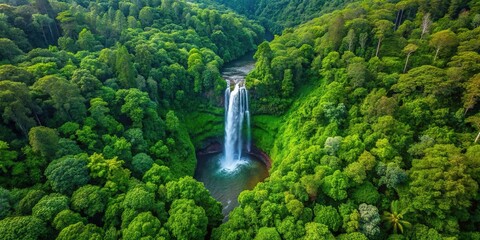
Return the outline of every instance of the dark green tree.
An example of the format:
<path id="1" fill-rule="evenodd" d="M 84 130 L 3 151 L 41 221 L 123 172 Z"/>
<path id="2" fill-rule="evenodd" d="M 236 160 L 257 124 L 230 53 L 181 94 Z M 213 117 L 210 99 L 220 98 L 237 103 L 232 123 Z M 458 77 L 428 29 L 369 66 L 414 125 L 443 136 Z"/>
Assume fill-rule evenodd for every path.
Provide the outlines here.
<path id="1" fill-rule="evenodd" d="M 36 81 L 32 88 L 34 94 L 43 101 L 43 108 L 47 108 L 49 106 L 53 106 L 56 110 L 55 114 L 57 119 L 65 120 L 66 119 L 77 121 L 82 120 L 86 113 L 85 100 L 81 95 L 78 87 L 62 78 L 54 75 L 49 75 L 44 77 L 43 77 Z"/>
<path id="2" fill-rule="evenodd" d="M 68 156 L 63 158 L 52 161 L 45 170 L 45 174 L 52 189 L 58 192 L 69 195 L 73 193 L 77 188 L 87 184 L 90 179 L 89 173 L 89 169 L 87 167 L 87 161 L 86 157 L 82 156 Z"/>
<path id="3" fill-rule="evenodd" d="M 83 214 L 88 217 L 94 217 L 98 213 L 103 213 L 106 207 L 109 195 L 105 190 L 97 186 L 91 185 L 86 185 L 77 189 L 73 194 L 71 198 L 71 203 L 72 209 Z"/>
<path id="4" fill-rule="evenodd" d="M 37 115 L 31 110 L 39 110 L 34 107 L 34 102 L 32 101 L 30 93 L 27 86 L 23 83 L 5 80 L 0 82 L 0 113 L 2 113 L 3 122 L 6 123 L 13 122 L 20 131 L 26 137 L 31 127 L 35 126 L 35 121 L 33 120 L 32 115 Z"/>
<path id="5" fill-rule="evenodd" d="M 115 68 L 119 81 L 119 85 L 123 88 L 127 89 L 130 88 L 137 87 L 136 80 L 135 82 L 136 74 L 135 69 L 133 64 L 133 60 L 126 47 L 124 46 L 119 46 L 115 54 Z"/>
<path id="6" fill-rule="evenodd" d="M 37 204 L 40 199 L 46 195 L 45 191 L 39 190 L 30 190 L 18 203 L 16 207 L 16 212 L 22 215 L 28 215 L 32 213 L 32 208 Z"/>
<path id="7" fill-rule="evenodd" d="M 45 157 L 50 157 L 54 156 L 57 149 L 59 139 L 57 131 L 53 129 L 46 127 L 42 126 L 38 127 L 31 128 L 31 129 L 28 135 L 29 137 L 29 142 L 31 146 L 33 151 Z"/>
<path id="8" fill-rule="evenodd" d="M 16 57 L 24 53 L 23 52 L 23 51 L 19 49 L 19 47 L 11 40 L 7 38 L 0 38 L 0 59 L 5 59 L 12 60 Z"/>
<path id="9" fill-rule="evenodd" d="M 11 196 L 10 191 L 7 190 L 2 187 L 0 187 L 0 219 L 2 219 L 9 215 L 9 214 L 11 210 L 11 203 L 10 205 L 11 200 Z"/>

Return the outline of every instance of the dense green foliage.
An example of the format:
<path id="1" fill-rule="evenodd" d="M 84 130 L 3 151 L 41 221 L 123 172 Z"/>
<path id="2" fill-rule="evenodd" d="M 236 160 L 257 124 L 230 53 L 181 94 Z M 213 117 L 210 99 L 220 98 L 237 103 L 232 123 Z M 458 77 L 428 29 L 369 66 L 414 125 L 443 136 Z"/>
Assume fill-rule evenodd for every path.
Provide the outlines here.
<path id="1" fill-rule="evenodd" d="M 263 27 L 231 11 L 201 6 L 183 1 L 36 1 L 0 1 L 0 177 L 0 239 L 34 239 L 39 238 L 78 239 L 203 238 L 222 222 L 221 205 L 211 197 L 203 185 L 188 177 L 193 174 L 196 163 L 194 146 L 189 134 L 194 132 L 184 114 L 201 106 L 212 106 L 221 97 L 214 97 L 226 87 L 220 76 L 220 70 L 223 64 L 254 50 L 264 37 Z"/>
<path id="2" fill-rule="evenodd" d="M 283 121 L 273 123 L 279 130 L 273 138 L 259 131 L 256 138 L 273 139 L 270 155 L 274 161 L 269 178 L 251 191 L 243 191 L 239 198 L 240 206 L 231 213 L 229 220 L 214 231 L 214 239 L 262 239 L 266 231 L 285 239 L 356 239 L 476 239 L 479 235 L 479 184 L 480 156 L 477 136 L 479 131 L 478 74 L 480 67 L 480 47 L 478 43 L 480 11 L 478 1 L 372 1 L 349 4 L 346 8 L 315 19 L 293 30 L 286 30 L 271 42 L 262 42 L 255 55 L 257 68 L 247 76 L 255 113 L 275 115 Z"/>
<path id="3" fill-rule="evenodd" d="M 0 1 L 0 229 L 0 239 L 389 239 L 478 239 L 480 226 L 480 132 L 480 3 L 474 0 L 443 0 L 341 1 L 305 0 L 301 1 L 145 0 L 100 1 L 61 0 L 11 1 Z M 246 84 L 250 91 L 254 142 L 274 159 L 269 178 L 239 196 L 239 205 L 223 224 L 222 207 L 201 183 L 192 178 L 196 162 L 195 151 L 223 135 L 222 96 L 226 86 L 219 72 L 223 65 L 255 49 L 256 68 L 248 75 Z M 273 33 L 284 32 L 271 42 L 263 42 L 265 28 L 238 13 L 256 20 Z"/>
<path id="4" fill-rule="evenodd" d="M 210 4 L 213 2 L 219 3 L 231 8 L 240 13 L 259 21 L 272 33 L 279 34 L 286 28 L 290 28 L 324 14 L 332 11 L 346 5 L 348 3 L 356 1 L 357 0 L 274 0 L 276 1 L 268 0 L 195 0 L 195 2 L 207 3 Z"/>

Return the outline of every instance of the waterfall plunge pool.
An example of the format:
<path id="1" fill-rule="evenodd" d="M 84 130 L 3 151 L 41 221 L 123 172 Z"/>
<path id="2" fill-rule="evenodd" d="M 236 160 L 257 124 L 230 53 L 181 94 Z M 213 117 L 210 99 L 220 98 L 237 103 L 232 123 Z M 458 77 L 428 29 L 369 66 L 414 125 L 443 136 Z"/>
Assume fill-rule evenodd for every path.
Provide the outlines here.
<path id="1" fill-rule="evenodd" d="M 223 152 L 214 153 L 197 156 L 197 167 L 195 173 L 195 179 L 204 183 L 205 187 L 209 190 L 211 195 L 217 200 L 222 203 L 223 207 L 222 214 L 227 217 L 230 212 L 239 204 L 237 199 L 240 193 L 245 190 L 250 190 L 254 188 L 256 184 L 263 181 L 269 175 L 267 167 L 263 161 L 263 160 L 253 154 L 243 153 L 241 159 L 237 161 L 235 169 L 229 170 L 225 169 L 221 166 L 225 156 Z"/>

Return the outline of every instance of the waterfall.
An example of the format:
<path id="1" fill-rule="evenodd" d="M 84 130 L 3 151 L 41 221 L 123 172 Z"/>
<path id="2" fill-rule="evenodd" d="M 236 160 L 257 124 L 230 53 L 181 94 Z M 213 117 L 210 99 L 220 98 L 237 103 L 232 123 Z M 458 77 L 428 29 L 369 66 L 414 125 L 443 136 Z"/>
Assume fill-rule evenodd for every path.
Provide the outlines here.
<path id="1" fill-rule="evenodd" d="M 240 86 L 243 82 L 236 83 L 233 91 L 231 91 L 229 81 L 227 81 L 227 88 L 225 92 L 225 147 L 224 152 L 225 156 L 222 164 L 224 169 L 229 170 L 233 170 L 241 159 L 243 147 L 243 130 L 244 120 L 246 117 L 247 123 L 247 138 L 246 147 L 247 151 L 251 150 L 250 116 L 248 102 L 248 92 L 244 86 Z"/>
<path id="2" fill-rule="evenodd" d="M 230 85 L 230 81 L 226 81 L 227 83 L 227 88 L 225 90 L 225 101 L 224 99 L 225 105 L 225 127 L 226 125 L 227 117 L 229 104 L 230 94 L 231 89 L 230 91 L 231 86 Z M 226 127 L 225 128 L 226 130 Z"/>
<path id="3" fill-rule="evenodd" d="M 248 92 L 244 87 L 245 91 L 245 113 L 247 120 L 247 151 L 250 152 L 251 152 L 251 135 L 250 120 L 249 103 L 248 96 Z"/>

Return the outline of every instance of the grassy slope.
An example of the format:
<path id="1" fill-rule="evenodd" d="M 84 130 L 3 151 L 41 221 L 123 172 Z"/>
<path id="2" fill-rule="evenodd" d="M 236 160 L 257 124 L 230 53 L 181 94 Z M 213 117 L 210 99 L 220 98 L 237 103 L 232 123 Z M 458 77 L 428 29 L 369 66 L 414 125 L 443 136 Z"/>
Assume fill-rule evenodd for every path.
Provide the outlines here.
<path id="1" fill-rule="evenodd" d="M 190 135 L 193 144 L 197 150 L 206 147 L 205 145 L 209 139 L 215 139 L 223 137 L 224 131 L 224 112 L 222 108 L 209 107 L 211 108 L 205 108 L 189 114 L 185 118 L 185 124 Z"/>

